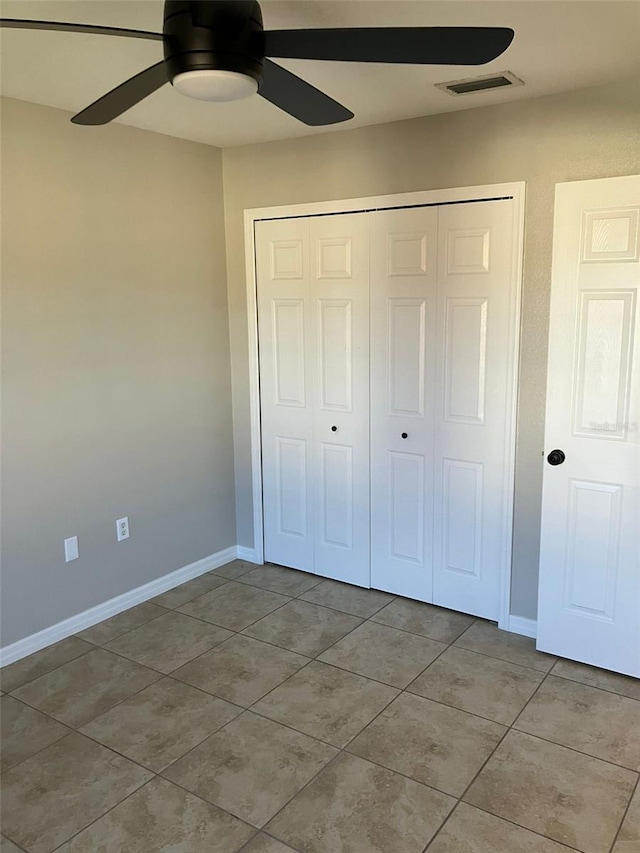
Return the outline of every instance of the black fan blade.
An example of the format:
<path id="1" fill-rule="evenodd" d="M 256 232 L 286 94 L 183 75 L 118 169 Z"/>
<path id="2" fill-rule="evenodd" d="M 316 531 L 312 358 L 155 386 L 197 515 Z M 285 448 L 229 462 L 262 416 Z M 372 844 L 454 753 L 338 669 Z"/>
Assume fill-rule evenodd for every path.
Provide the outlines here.
<path id="1" fill-rule="evenodd" d="M 102 26 L 61 22 L 55 22 L 2 18 L 0 18 L 0 27 L 9 28 L 52 31 L 73 32 L 107 35 L 163 41 L 163 35 L 158 33 Z"/>
<path id="2" fill-rule="evenodd" d="M 305 81 L 280 66 L 264 59 L 263 78 L 258 94 L 295 118 L 310 126 L 317 126 L 337 123 L 353 118 L 353 113 L 331 98 Z"/>
<path id="3" fill-rule="evenodd" d="M 116 118 L 168 82 L 166 66 L 164 60 L 141 72 L 118 86 L 94 102 L 71 119 L 73 123 L 81 125 L 103 125 Z"/>
<path id="4" fill-rule="evenodd" d="M 475 65 L 487 63 L 502 54 L 510 44 L 514 36 L 514 30 L 507 28 L 481 27 L 419 27 L 413 28 L 355 28 L 283 30 L 265 32 L 265 55 L 272 57 L 386 63 L 421 64 Z"/>

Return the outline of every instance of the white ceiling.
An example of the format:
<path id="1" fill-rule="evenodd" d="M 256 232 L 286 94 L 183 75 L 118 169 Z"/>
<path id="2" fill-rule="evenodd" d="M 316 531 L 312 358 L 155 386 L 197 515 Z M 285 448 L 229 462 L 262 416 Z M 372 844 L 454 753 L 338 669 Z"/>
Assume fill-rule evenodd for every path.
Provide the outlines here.
<path id="1" fill-rule="evenodd" d="M 376 64 L 278 60 L 285 66 L 350 108 L 356 115 L 351 121 L 326 128 L 308 128 L 258 96 L 236 103 L 210 104 L 183 97 L 167 85 L 118 119 L 123 124 L 222 147 L 329 132 L 520 99 L 589 86 L 640 72 L 640 0 L 440 0 L 261 0 L 265 29 L 287 29 L 311 27 L 492 25 L 512 27 L 517 32 L 513 43 L 504 55 L 486 66 L 399 66 Z M 2 95 L 77 112 L 127 78 L 162 58 L 161 43 L 82 34 L 1 30 Z M 1 0 L 1 16 L 79 22 L 162 31 L 163 0 Z M 524 87 L 453 97 L 433 87 L 436 83 L 509 70 L 525 81 Z"/>

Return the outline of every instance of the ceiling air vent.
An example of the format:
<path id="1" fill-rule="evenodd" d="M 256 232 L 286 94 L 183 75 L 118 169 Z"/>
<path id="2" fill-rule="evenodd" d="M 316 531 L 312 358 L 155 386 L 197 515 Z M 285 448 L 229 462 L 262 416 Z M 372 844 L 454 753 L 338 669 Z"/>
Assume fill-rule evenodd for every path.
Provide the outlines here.
<path id="1" fill-rule="evenodd" d="M 483 91 L 504 87 L 519 86 L 524 85 L 523 81 L 518 78 L 512 73 L 508 71 L 497 74 L 486 75 L 481 77 L 472 78 L 435 84 L 436 87 L 452 95 L 458 95 L 471 94 Z"/>

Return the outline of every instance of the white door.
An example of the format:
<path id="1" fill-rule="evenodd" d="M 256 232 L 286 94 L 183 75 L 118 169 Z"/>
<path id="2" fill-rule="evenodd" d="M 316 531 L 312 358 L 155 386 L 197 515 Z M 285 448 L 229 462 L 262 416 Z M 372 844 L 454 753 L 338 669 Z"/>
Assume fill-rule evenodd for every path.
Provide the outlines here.
<path id="1" fill-rule="evenodd" d="M 369 395 L 369 221 L 366 213 L 310 217 L 311 322 L 315 334 L 309 351 L 314 373 L 311 397 L 313 401 L 313 474 L 315 533 L 315 571 L 320 575 L 367 587 L 370 583 L 370 504 Z"/>
<path id="2" fill-rule="evenodd" d="M 556 189 L 543 496 L 537 646 L 541 650 L 640 677 L 640 507 L 638 497 L 640 473 L 640 326 L 638 304 L 640 284 L 640 175 L 561 184 Z M 553 450 L 561 450 L 566 458 L 550 456 Z"/>
<path id="3" fill-rule="evenodd" d="M 265 560 L 369 587 L 369 295 L 368 218 L 358 214 L 256 222 L 256 262 L 259 322 Z"/>
<path id="4" fill-rule="evenodd" d="M 402 209 L 372 214 L 371 274 L 371 586 L 424 601 L 432 601 L 435 373 L 437 241 L 437 207 Z"/>
<path id="5" fill-rule="evenodd" d="M 510 200 L 440 206 L 438 217 L 437 323 L 434 476 L 434 556 L 433 601 L 437 604 L 497 621 L 499 616 L 501 581 L 508 572 L 510 561 L 513 479 L 513 432 L 517 327 L 517 249 L 514 233 L 515 204 Z"/>
<path id="6" fill-rule="evenodd" d="M 304 219 L 262 221 L 256 223 L 256 270 L 257 274 L 262 434 L 263 502 L 266 560 L 314 572 L 314 526 L 312 465 L 313 461 L 313 383 L 314 369 L 310 342 L 314 338 L 309 266 L 309 223 Z"/>
<path id="7" fill-rule="evenodd" d="M 510 566 L 515 353 L 518 286 L 513 201 L 503 200 L 372 213 L 371 282 L 372 586 L 495 620 L 499 617 L 501 583 Z"/>

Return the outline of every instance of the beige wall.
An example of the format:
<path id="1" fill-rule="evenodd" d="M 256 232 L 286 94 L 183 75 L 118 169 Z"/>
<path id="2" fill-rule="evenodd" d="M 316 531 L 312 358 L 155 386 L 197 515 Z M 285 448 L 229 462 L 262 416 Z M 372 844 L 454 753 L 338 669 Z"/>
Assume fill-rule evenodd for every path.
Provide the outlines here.
<path id="1" fill-rule="evenodd" d="M 3 646 L 216 551 L 235 544 L 234 482 L 221 161 L 220 150 L 118 125 L 96 128 L 73 127 L 67 112 L 8 99 L 2 102 L 3 469 L 2 594 L 2 642 Z M 68 563 L 63 561 L 63 538 L 78 534 L 81 559 Z M 117 545 L 114 520 L 129 515 L 131 539 Z"/>
<path id="2" fill-rule="evenodd" d="M 536 609 L 548 320 L 554 188 L 556 182 L 636 173 L 640 171 L 640 87 L 636 80 L 538 99 L 281 142 L 225 150 L 223 154 L 236 465 L 236 493 L 239 545 L 252 546 L 252 530 L 247 337 L 242 210 L 246 208 L 522 180 L 527 181 L 525 268 L 523 292 L 519 411 L 517 444 L 512 613 L 535 618 Z"/>

